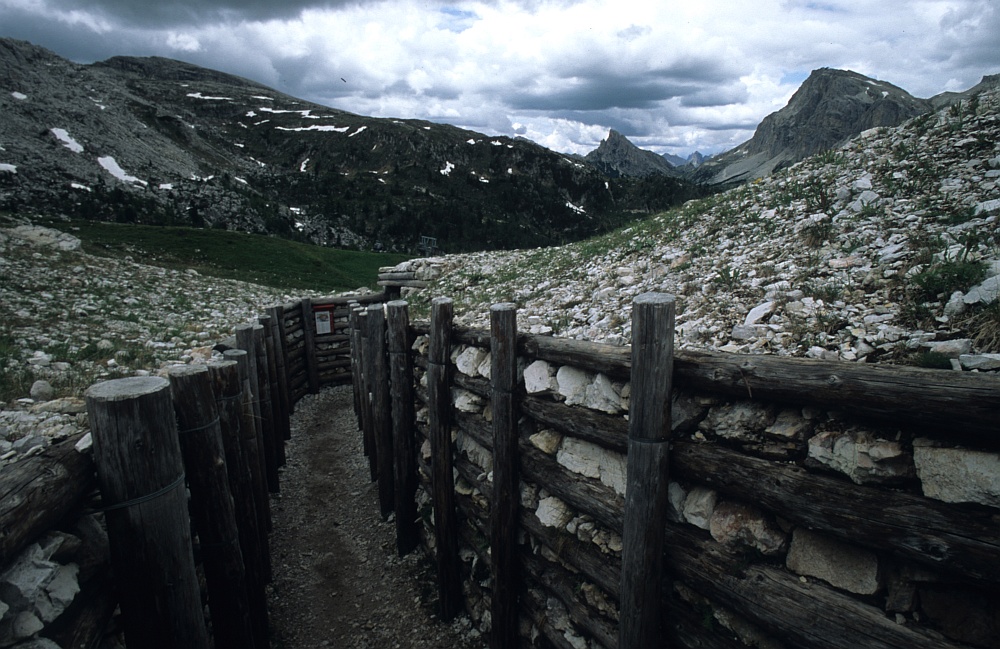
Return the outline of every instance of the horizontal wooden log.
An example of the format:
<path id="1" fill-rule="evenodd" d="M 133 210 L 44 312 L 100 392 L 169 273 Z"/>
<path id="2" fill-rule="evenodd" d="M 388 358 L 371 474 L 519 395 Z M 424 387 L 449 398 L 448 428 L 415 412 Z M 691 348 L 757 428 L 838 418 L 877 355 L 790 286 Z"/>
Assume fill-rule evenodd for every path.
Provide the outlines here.
<path id="1" fill-rule="evenodd" d="M 593 443 L 608 449 L 624 453 L 627 449 L 628 422 L 624 417 L 611 415 L 588 409 L 568 406 L 563 403 L 556 402 L 538 397 L 526 396 L 522 402 L 522 412 L 544 426 L 565 434 Z"/>
<path id="2" fill-rule="evenodd" d="M 834 590 L 818 581 L 804 580 L 784 569 L 765 565 L 746 566 L 743 555 L 712 540 L 707 533 L 690 525 L 668 524 L 666 528 L 666 548 L 665 564 L 673 574 L 710 599 L 736 611 L 782 638 L 787 646 L 803 649 L 902 649 L 958 649 L 959 645 L 940 638 L 933 638 L 900 624 L 887 617 L 882 610 Z"/>
<path id="3" fill-rule="evenodd" d="M 333 296 L 313 298 L 312 302 L 314 307 L 334 305 L 347 307 L 346 306 L 354 301 L 360 305 L 366 305 L 386 301 L 386 296 L 382 293 L 372 293 L 367 295 L 349 296 Z"/>
<path id="4" fill-rule="evenodd" d="M 406 271 L 404 272 L 381 272 L 377 275 L 378 280 L 413 280 L 417 279 L 415 271 Z"/>
<path id="5" fill-rule="evenodd" d="M 96 485 L 96 475 L 91 453 L 79 453 L 74 447 L 83 435 L 76 435 L 54 444 L 40 453 L 7 466 L 0 473 L 0 566 L 4 566 L 31 541 L 61 521 Z"/>
<path id="6" fill-rule="evenodd" d="M 346 346 L 342 344 L 349 342 L 350 336 L 346 334 L 338 333 L 334 334 L 315 335 L 314 341 L 318 348 L 322 345 L 336 344 Z M 347 330 L 347 327 L 334 327 L 333 330 L 338 332 Z"/>
<path id="7" fill-rule="evenodd" d="M 758 459 L 712 444 L 699 444 L 677 441 L 674 446 L 671 468 L 675 475 L 709 486 L 735 498 L 745 498 L 751 493 L 753 502 L 795 523 L 839 537 L 846 541 L 892 552 L 952 575 L 958 574 L 987 584 L 1000 582 L 1000 533 L 995 514 L 963 508 L 899 491 L 861 486 L 831 476 L 812 474 L 797 466 Z"/>
<path id="8" fill-rule="evenodd" d="M 322 361 L 317 364 L 318 371 L 322 373 L 341 368 L 349 368 L 351 365 L 351 359 L 342 357 L 332 357 L 336 360 Z"/>
<path id="9" fill-rule="evenodd" d="M 426 288 L 430 286 L 430 282 L 419 280 L 380 280 L 377 281 L 377 285 L 385 287 L 399 287 L 422 288 Z"/>
<path id="10" fill-rule="evenodd" d="M 675 354 L 674 374 L 676 386 L 689 390 L 719 394 L 742 399 L 782 402 L 850 412 L 852 416 L 869 418 L 948 439 L 969 439 L 991 448 L 1000 448 L 1000 430 L 995 423 L 1000 409 L 1000 377 L 977 373 L 786 357 L 770 355 L 741 355 L 707 351 L 677 350 Z M 619 347 L 586 341 L 522 334 L 518 336 L 520 354 L 557 364 L 565 364 L 622 379 L 630 377 L 630 346 Z M 487 345 L 488 331 L 455 327 L 454 339 L 465 344 Z M 416 334 L 427 333 L 426 323 L 413 324 Z"/>

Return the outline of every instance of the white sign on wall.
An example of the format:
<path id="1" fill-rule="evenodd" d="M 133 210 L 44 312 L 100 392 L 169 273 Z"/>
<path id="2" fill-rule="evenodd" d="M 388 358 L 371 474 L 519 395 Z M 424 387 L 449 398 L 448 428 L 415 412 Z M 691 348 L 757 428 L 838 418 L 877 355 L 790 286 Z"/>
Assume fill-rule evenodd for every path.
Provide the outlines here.
<path id="1" fill-rule="evenodd" d="M 321 335 L 331 333 L 331 312 L 327 311 L 315 311 L 316 334 Z"/>

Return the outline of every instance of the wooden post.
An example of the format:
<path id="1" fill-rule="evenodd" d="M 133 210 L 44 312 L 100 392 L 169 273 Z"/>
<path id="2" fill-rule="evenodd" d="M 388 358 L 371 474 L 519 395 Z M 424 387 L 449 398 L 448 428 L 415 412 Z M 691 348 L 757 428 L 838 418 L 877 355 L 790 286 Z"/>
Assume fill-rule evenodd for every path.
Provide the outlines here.
<path id="1" fill-rule="evenodd" d="M 351 365 L 353 396 L 353 403 L 358 429 L 362 431 L 361 410 L 361 363 L 360 336 L 358 314 L 360 307 L 356 301 L 352 301 L 349 306 L 349 323 L 348 330 L 351 353 Z"/>
<path id="2" fill-rule="evenodd" d="M 271 574 L 269 544 L 267 534 L 271 526 L 269 499 L 262 464 L 258 433 L 253 418 L 252 397 L 250 391 L 248 375 L 248 355 L 246 351 L 239 349 L 224 352 L 223 359 L 236 361 L 242 388 L 240 442 L 249 472 L 251 490 L 257 522 L 261 561 L 264 568 L 265 582 L 270 582 Z"/>
<path id="3" fill-rule="evenodd" d="M 202 551 L 212 621 L 214 644 L 217 649 L 253 649 L 255 645 L 250 617 L 244 562 L 239 543 L 234 504 L 231 493 L 218 411 L 208 367 L 204 365 L 185 365 L 170 369 L 169 375 L 174 407 L 179 428 L 178 435 L 191 495 L 191 508 Z"/>
<path id="4" fill-rule="evenodd" d="M 259 396 L 258 401 L 260 418 L 259 422 L 262 437 L 265 465 L 265 473 L 269 492 L 276 493 L 280 491 L 278 468 L 278 456 L 275 449 L 275 441 L 276 437 L 272 407 L 272 401 L 268 371 L 268 360 L 264 336 L 264 327 L 257 323 L 253 328 L 253 352 L 256 358 L 257 376 L 256 392 Z"/>
<path id="5" fill-rule="evenodd" d="M 369 344 L 370 330 L 368 323 L 369 317 L 366 308 L 362 308 L 358 313 L 361 357 L 361 399 L 363 447 L 365 454 L 369 460 L 370 476 L 371 481 L 376 481 L 378 476 L 378 466 L 377 451 L 375 443 L 372 404 L 372 392 L 371 387 L 373 367 Z"/>
<path id="6" fill-rule="evenodd" d="M 270 400 L 271 404 L 272 431 L 274 451 L 278 467 L 286 465 L 286 457 L 284 444 L 283 423 L 284 419 L 282 402 L 279 390 L 278 367 L 274 337 L 273 318 L 266 315 L 258 318 L 258 322 L 263 326 L 265 349 L 267 361 Z"/>
<path id="7" fill-rule="evenodd" d="M 265 586 L 267 581 L 261 542 L 261 526 L 258 521 L 248 454 L 242 440 L 243 402 L 243 384 L 240 378 L 238 364 L 235 360 L 215 361 L 209 365 L 220 422 L 220 428 L 233 501 L 240 548 L 243 556 L 246 575 L 247 590 L 256 647 L 268 647 L 268 619 Z"/>
<path id="8" fill-rule="evenodd" d="M 453 301 L 449 298 L 433 298 L 427 377 L 428 381 L 429 433 L 431 449 L 432 493 L 437 554 L 436 558 L 441 617 L 445 622 L 453 619 L 461 609 L 461 591 L 458 549 L 458 530 L 453 477 L 453 454 L 450 428 L 452 404 L 449 376 L 450 362 L 450 342 L 453 314 Z"/>
<path id="9" fill-rule="evenodd" d="M 379 303 L 368 306 L 369 337 L 368 342 L 371 356 L 372 376 L 372 418 L 375 446 L 377 455 L 380 511 L 385 520 L 394 510 L 394 466 L 391 409 L 389 394 L 389 376 L 386 343 L 386 324 L 383 305 Z"/>
<path id="10" fill-rule="evenodd" d="M 671 418 L 671 398 L 673 366 L 674 296 L 647 292 L 636 297 L 633 302 L 631 402 L 629 416 L 629 432 L 622 560 L 619 636 L 619 649 L 642 649 L 658 645 L 661 636 L 662 612 L 660 604 L 665 527 L 668 502 L 668 455 Z"/>
<path id="11" fill-rule="evenodd" d="M 417 511 L 415 498 L 418 482 L 414 433 L 414 406 L 412 362 L 410 352 L 408 305 L 405 301 L 398 300 L 387 303 L 388 343 L 391 393 L 394 482 L 395 488 L 395 515 L 397 550 L 399 556 L 404 556 L 415 549 L 418 543 L 417 526 Z"/>
<path id="12" fill-rule="evenodd" d="M 184 471 L 168 381 L 160 377 L 133 377 L 97 383 L 86 391 L 87 410 L 93 435 L 93 453 L 106 514 L 112 561 L 119 590 L 126 642 L 131 646 L 158 649 L 207 649 L 209 644 L 192 550 Z"/>
<path id="13" fill-rule="evenodd" d="M 299 301 L 302 315 L 302 326 L 304 338 L 304 359 L 310 393 L 315 394 L 319 392 L 319 378 L 316 354 L 315 335 L 315 322 L 311 299 L 307 297 Z"/>
<path id="14" fill-rule="evenodd" d="M 270 504 L 268 496 L 267 459 L 267 451 L 262 426 L 261 406 L 254 338 L 254 325 L 246 324 L 237 326 L 235 330 L 238 348 L 247 353 L 243 360 L 236 359 L 240 365 L 241 375 L 246 382 L 249 413 L 249 421 L 256 441 L 251 443 L 252 457 L 256 458 L 258 465 L 254 475 L 260 477 L 263 492 L 257 506 L 263 506 L 267 532 L 271 530 Z"/>
<path id="15" fill-rule="evenodd" d="M 291 398 L 289 379 L 289 368 L 287 335 L 285 319 L 285 306 L 280 304 L 272 307 L 272 313 L 275 342 L 277 356 L 279 388 L 281 393 L 282 405 L 284 418 L 283 423 L 284 440 L 290 439 L 290 417 L 294 410 L 294 403 Z"/>
<path id="16" fill-rule="evenodd" d="M 518 446 L 518 415 L 515 391 L 518 384 L 516 306 L 510 302 L 491 306 L 491 393 L 493 448 L 493 488 L 491 506 L 491 571 L 493 584 L 491 606 L 492 624 L 490 642 L 491 649 L 514 649 L 519 646 L 518 622 L 519 566 L 517 558 L 517 536 L 520 493 Z"/>

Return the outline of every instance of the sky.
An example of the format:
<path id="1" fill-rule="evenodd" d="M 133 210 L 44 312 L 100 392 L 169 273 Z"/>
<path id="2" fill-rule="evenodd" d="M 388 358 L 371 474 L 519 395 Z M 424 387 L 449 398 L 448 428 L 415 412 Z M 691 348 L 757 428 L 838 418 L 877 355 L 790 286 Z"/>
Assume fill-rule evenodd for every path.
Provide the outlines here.
<path id="1" fill-rule="evenodd" d="M 695 150 L 717 154 L 749 139 L 762 118 L 782 107 L 812 70 L 824 67 L 849 69 L 899 86 L 920 98 L 970 88 L 986 74 L 1000 73 L 1000 0 L 482 0 L 0 0 L 0 36 L 31 41 L 71 60 L 84 64 L 118 55 L 169 57 L 243 76 L 299 98 L 367 116 L 424 119 L 452 124 L 491 135 L 524 136 L 556 151 L 586 154 L 614 128 L 642 148 L 686 157 Z"/>

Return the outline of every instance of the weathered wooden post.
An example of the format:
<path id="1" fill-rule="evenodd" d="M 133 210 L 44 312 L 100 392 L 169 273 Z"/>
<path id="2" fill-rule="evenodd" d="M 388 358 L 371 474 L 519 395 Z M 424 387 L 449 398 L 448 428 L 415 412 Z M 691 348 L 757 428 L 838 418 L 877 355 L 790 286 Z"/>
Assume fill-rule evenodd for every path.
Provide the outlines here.
<path id="1" fill-rule="evenodd" d="M 405 301 L 398 300 L 387 303 L 388 343 L 390 371 L 391 393 L 394 482 L 395 488 L 395 516 L 397 551 L 399 556 L 404 556 L 416 548 L 418 541 L 416 521 L 417 513 L 415 496 L 418 484 L 414 430 L 413 372 L 410 345 L 408 305 Z"/>
<path id="2" fill-rule="evenodd" d="M 370 328 L 368 323 L 369 319 L 367 309 L 362 307 L 358 314 L 361 355 L 360 359 L 361 369 L 361 401 L 363 445 L 364 451 L 369 460 L 370 478 L 373 482 L 377 480 L 378 474 L 378 465 L 377 450 L 374 435 L 374 415 L 372 407 L 372 389 L 373 361 L 369 346 Z"/>
<path id="3" fill-rule="evenodd" d="M 278 379 L 278 368 L 271 315 L 259 316 L 258 321 L 263 328 L 265 352 L 267 360 L 267 368 L 268 386 L 271 409 L 272 431 L 272 440 L 277 466 L 282 468 L 286 463 L 286 457 L 284 444 L 282 407 Z"/>
<path id="4" fill-rule="evenodd" d="M 351 301 L 349 308 L 349 327 L 348 331 L 350 339 L 351 359 L 351 366 L 354 410 L 358 429 L 363 430 L 361 407 L 361 345 L 358 314 L 360 307 L 356 301 Z"/>
<path id="5" fill-rule="evenodd" d="M 311 298 L 302 298 L 300 302 L 304 340 L 304 359 L 310 393 L 315 394 L 319 393 L 319 384 L 318 361 L 316 355 L 315 332 L 315 319 Z"/>
<path id="6" fill-rule="evenodd" d="M 289 371 L 288 347 L 284 305 L 280 304 L 271 308 L 273 332 L 277 354 L 279 390 L 282 399 L 283 419 L 282 425 L 284 440 L 290 439 L 290 417 L 294 410 L 294 403 L 291 397 Z"/>
<path id="7" fill-rule="evenodd" d="M 268 619 L 265 586 L 267 581 L 263 553 L 266 547 L 261 546 L 261 528 L 255 503 L 249 457 L 243 441 L 243 383 L 240 378 L 238 364 L 234 359 L 209 363 L 220 423 L 220 428 L 233 501 L 239 541 L 245 567 L 247 590 L 256 647 L 268 647 Z"/>
<path id="8" fill-rule="evenodd" d="M 461 581 L 458 551 L 458 531 L 453 472 L 453 454 L 450 428 L 452 409 L 450 382 L 450 343 L 453 314 L 453 300 L 439 297 L 432 300 L 431 331 L 427 373 L 429 417 L 429 438 L 431 449 L 432 497 L 435 523 L 437 576 L 442 620 L 448 621 L 454 618 L 461 609 Z"/>
<path id="9" fill-rule="evenodd" d="M 518 445 L 518 411 L 515 391 L 518 384 L 516 306 L 510 303 L 502 303 L 491 306 L 491 393 L 493 448 L 493 487 L 491 507 L 491 571 L 493 584 L 491 606 L 492 625 L 490 643 L 491 649 L 512 649 L 519 646 L 518 623 L 519 565 L 517 559 L 517 526 L 520 495 Z"/>
<path id="10" fill-rule="evenodd" d="M 208 367 L 204 365 L 185 365 L 170 369 L 169 377 L 179 429 L 178 435 L 191 495 L 191 510 L 200 541 L 212 620 L 214 644 L 219 649 L 253 649 L 255 645 L 250 617 L 244 561 L 239 543 L 234 503 L 230 490 L 228 470 L 222 438 L 219 413 Z"/>
<path id="11" fill-rule="evenodd" d="M 620 599 L 619 649 L 642 649 L 658 645 L 663 621 L 660 601 L 666 516 L 668 503 L 668 455 L 671 420 L 671 399 L 673 368 L 674 296 L 665 294 L 647 293 L 636 297 L 632 303 L 631 394 Z"/>
<path id="12" fill-rule="evenodd" d="M 224 351 L 223 359 L 236 361 L 242 388 L 241 417 L 240 430 L 241 437 L 240 442 L 249 472 L 251 489 L 257 519 L 260 554 L 265 572 L 265 582 L 269 582 L 271 578 L 270 554 L 267 533 L 271 527 L 270 506 L 261 457 L 259 437 L 254 421 L 254 415 L 248 373 L 248 353 L 241 349 Z"/>
<path id="13" fill-rule="evenodd" d="M 263 446 L 263 456 L 265 463 L 265 474 L 269 492 L 276 493 L 280 491 L 278 467 L 279 463 L 275 447 L 275 434 L 267 356 L 264 335 L 264 327 L 257 323 L 252 330 L 253 354 L 256 358 L 257 381 L 254 387 L 259 407 L 260 420 L 259 420 Z"/>
<path id="14" fill-rule="evenodd" d="M 368 341 L 371 358 L 372 374 L 371 386 L 374 441 L 377 455 L 380 511 L 385 520 L 394 510 L 394 467 L 392 429 L 388 363 L 386 343 L 386 325 L 383 304 L 377 303 L 368 306 L 369 337 Z"/>
<path id="15" fill-rule="evenodd" d="M 119 591 L 126 641 L 131 646 L 159 649 L 208 649 L 209 643 L 193 556 L 182 458 L 168 380 L 158 377 L 133 377 L 97 383 L 86 391 L 87 408 L 93 436 L 93 453 L 106 514 L 112 559 Z"/>

